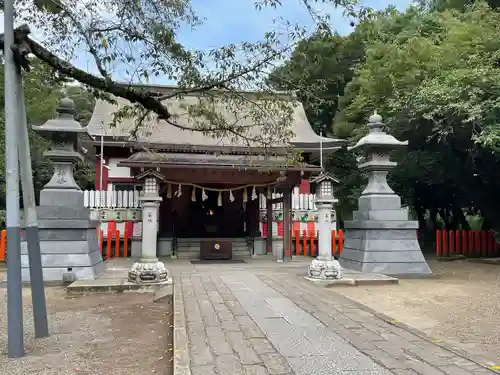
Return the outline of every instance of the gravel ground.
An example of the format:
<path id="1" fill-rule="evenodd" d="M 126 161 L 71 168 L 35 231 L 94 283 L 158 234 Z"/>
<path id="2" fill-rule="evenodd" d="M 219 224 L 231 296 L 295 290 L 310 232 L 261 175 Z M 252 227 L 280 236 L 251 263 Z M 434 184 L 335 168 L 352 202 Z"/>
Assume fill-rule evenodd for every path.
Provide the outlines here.
<path id="1" fill-rule="evenodd" d="M 136 294 L 130 293 L 115 295 L 109 294 L 78 296 L 67 296 L 63 288 L 45 288 L 51 335 L 48 339 L 34 339 L 31 303 L 29 288 L 23 290 L 24 300 L 25 357 L 21 359 L 8 359 L 6 355 L 7 347 L 7 328 L 6 287 L 0 289 L 0 373 L 9 375 L 26 374 L 49 375 L 103 375 L 172 374 L 172 300 L 168 299 L 162 302 L 152 303 L 152 294 Z"/>
<path id="2" fill-rule="evenodd" d="M 440 262 L 435 260 L 428 263 L 438 278 L 422 280 L 401 280 L 399 285 L 356 287 L 358 288 L 340 287 L 332 290 L 411 326 L 423 331 L 435 338 L 443 340 L 462 348 L 473 354 L 481 355 L 490 360 L 500 364 L 500 325 L 498 321 L 500 306 L 500 267 L 496 265 L 482 264 L 464 261 Z"/>

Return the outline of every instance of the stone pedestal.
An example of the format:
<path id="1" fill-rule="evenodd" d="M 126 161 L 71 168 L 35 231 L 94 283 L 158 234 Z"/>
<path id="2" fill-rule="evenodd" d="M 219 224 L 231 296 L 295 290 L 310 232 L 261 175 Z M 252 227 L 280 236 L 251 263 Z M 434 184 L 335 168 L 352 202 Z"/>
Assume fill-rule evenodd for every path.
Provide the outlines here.
<path id="1" fill-rule="evenodd" d="M 37 213 L 39 221 L 39 232 L 43 274 L 44 282 L 62 282 L 64 273 L 74 274 L 76 280 L 82 280 L 95 279 L 106 269 L 99 248 L 96 232 L 97 222 L 89 220 L 90 213 L 88 209 L 81 207 L 57 206 L 44 206 L 37 207 Z M 21 251 L 22 267 L 22 277 L 25 282 L 30 281 L 29 265 L 27 244 L 23 235 L 23 239 Z"/>
<path id="2" fill-rule="evenodd" d="M 254 240 L 254 251 L 253 256 L 263 256 L 267 254 L 266 243 L 266 238 L 264 237 L 256 237 Z"/>
<path id="3" fill-rule="evenodd" d="M 144 196 L 140 198 L 142 202 L 143 215 L 142 251 L 139 261 L 134 263 L 128 273 L 128 278 L 130 282 L 146 284 L 166 282 L 168 279 L 168 272 L 163 263 L 158 260 L 157 255 L 157 226 L 159 205 L 162 199 L 158 194 L 158 187 L 155 177 L 148 177 L 145 181 L 145 192 Z"/>
<path id="4" fill-rule="evenodd" d="M 85 129 L 74 119 L 74 102 L 69 99 L 61 99 L 58 109 L 59 117 L 48 121 L 42 126 L 33 127 L 33 129 L 52 142 L 51 150 L 45 153 L 54 166 L 54 173 L 51 179 L 40 193 L 40 205 L 37 209 L 40 246 L 44 281 L 51 282 L 62 282 L 65 274 L 73 275 L 77 280 L 96 278 L 105 268 L 99 248 L 96 229 L 98 222 L 90 220 L 90 210 L 85 208 L 83 204 L 83 193 L 75 181 L 73 175 L 73 168 L 78 161 L 82 160 L 82 156 L 76 151 L 78 136 L 87 134 Z M 27 252 L 27 245 L 23 234 L 22 251 L 22 273 L 23 281 L 29 281 L 29 264 Z"/>
<path id="5" fill-rule="evenodd" d="M 381 117 L 377 115 L 372 115 L 369 122 L 370 133 L 359 141 L 355 147 L 360 147 L 366 150 L 365 161 L 358 167 L 368 174 L 369 181 L 359 200 L 359 209 L 353 213 L 353 220 L 345 222 L 345 243 L 340 259 L 341 264 L 346 268 L 369 273 L 379 273 L 389 275 L 405 275 L 424 276 L 432 273 L 421 251 L 417 238 L 418 222 L 409 220 L 407 208 L 401 208 L 401 200 L 388 185 L 386 178 L 389 170 L 397 165 L 389 160 L 389 153 L 392 149 L 407 145 L 382 131 Z"/>

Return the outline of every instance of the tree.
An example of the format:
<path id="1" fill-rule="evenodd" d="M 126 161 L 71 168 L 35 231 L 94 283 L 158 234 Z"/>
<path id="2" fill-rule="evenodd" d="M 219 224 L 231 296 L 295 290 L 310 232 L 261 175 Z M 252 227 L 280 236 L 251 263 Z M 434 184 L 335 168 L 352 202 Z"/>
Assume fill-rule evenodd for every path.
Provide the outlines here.
<path id="1" fill-rule="evenodd" d="M 310 123 L 317 132 L 331 133 L 331 128 L 338 109 L 339 98 L 343 96 L 346 84 L 351 81 L 353 74 L 353 67 L 363 59 L 364 46 L 355 33 L 345 37 L 335 34 L 321 32 L 299 42 L 288 60 L 270 75 L 269 82 L 278 89 L 298 91 L 298 98 L 304 105 Z"/>
<path id="2" fill-rule="evenodd" d="M 55 53 L 28 37 L 19 35 L 25 47 L 38 58 L 60 73 L 98 90 L 100 95 L 112 100 L 106 93 L 128 99 L 132 104 L 117 114 L 117 120 L 124 116 L 137 118 L 138 125 L 153 115 L 162 119 L 174 126 L 188 130 L 205 132 L 219 137 L 224 136 L 243 138 L 253 144 L 258 143 L 266 146 L 281 145 L 292 137 L 289 127 L 292 111 L 289 102 L 273 91 L 265 79 L 270 70 L 292 49 L 296 42 L 308 34 L 306 27 L 278 18 L 276 29 L 268 32 L 257 42 L 243 41 L 238 45 L 230 45 L 204 51 L 187 50 L 177 39 L 177 32 L 181 26 L 194 28 L 202 22 L 187 0 L 166 1 L 162 0 L 144 0 L 136 3 L 125 0 L 87 0 L 78 6 L 70 6 L 63 1 L 43 0 L 17 0 L 19 15 L 28 23 L 47 36 L 45 42 Z M 179 88 L 174 94 L 166 96 L 126 84 L 119 84 L 113 78 L 113 70 L 118 66 L 130 66 L 128 72 L 134 81 L 146 81 L 151 77 L 161 77 L 177 82 Z M 328 28 L 329 15 L 322 14 L 315 5 L 321 4 L 341 6 L 350 16 L 366 12 L 354 12 L 354 1 L 348 0 L 303 0 L 304 10 L 310 14 L 320 31 Z M 199 103 L 188 109 L 189 114 L 196 119 L 193 125 L 187 126 L 176 123 L 176 114 L 169 111 L 166 101 L 179 98 L 191 93 L 197 93 L 200 97 Z M 213 109 L 221 104 L 230 112 L 251 118 L 255 124 L 268 124 L 258 135 L 251 135 L 249 129 L 240 126 L 238 121 L 230 122 Z M 75 67 L 68 63 L 75 52 L 75 46 L 84 46 L 92 58 L 99 75 L 94 75 Z M 255 3 L 257 10 L 267 7 L 281 7 L 281 0 L 260 0 Z M 261 92 L 258 98 L 272 99 L 258 101 L 241 93 L 250 89 Z"/>
<path id="3" fill-rule="evenodd" d="M 480 209 L 491 227 L 500 228 L 496 195 L 499 187 L 496 176 L 498 168 L 498 106 L 500 69 L 498 57 L 500 38 L 499 13 L 484 3 L 477 3 L 464 11 L 448 10 L 441 12 L 412 7 L 404 13 L 373 20 L 367 40 L 365 61 L 358 67 L 354 78 L 348 86 L 341 104 L 342 120 L 352 124 L 358 134 L 364 132 L 363 122 L 375 109 L 383 114 L 389 129 L 397 138 L 410 140 L 409 150 L 396 155 L 401 164 L 392 176 L 396 185 L 418 210 L 425 208 L 438 212 L 448 224 L 464 222 L 461 208 L 474 205 Z"/>

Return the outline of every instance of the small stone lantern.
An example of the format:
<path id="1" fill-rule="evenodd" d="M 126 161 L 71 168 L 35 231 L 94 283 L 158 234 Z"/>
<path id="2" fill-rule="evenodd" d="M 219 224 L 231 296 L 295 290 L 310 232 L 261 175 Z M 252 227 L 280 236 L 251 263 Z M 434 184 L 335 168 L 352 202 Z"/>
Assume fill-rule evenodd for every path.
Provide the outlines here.
<path id="1" fill-rule="evenodd" d="M 334 192 L 333 185 L 339 182 L 329 174 L 323 173 L 310 181 L 311 190 L 316 192 L 316 205 L 318 212 L 318 257 L 311 262 L 308 274 L 311 279 L 320 279 L 324 280 L 335 279 L 341 279 L 343 276 L 342 268 L 337 260 L 333 258 L 331 246 L 331 219 L 333 204 L 337 201 L 334 196 Z"/>
<path id="2" fill-rule="evenodd" d="M 142 253 L 140 259 L 133 264 L 128 273 L 128 280 L 133 283 L 142 284 L 169 283 L 168 271 L 165 267 L 164 263 L 157 258 L 157 229 L 159 205 L 163 198 L 159 196 L 159 182 L 165 178 L 159 172 L 152 170 L 148 170 L 135 177 L 139 180 L 144 180 L 144 193 L 140 198 L 142 205 L 143 214 L 142 215 L 143 228 L 142 239 Z"/>

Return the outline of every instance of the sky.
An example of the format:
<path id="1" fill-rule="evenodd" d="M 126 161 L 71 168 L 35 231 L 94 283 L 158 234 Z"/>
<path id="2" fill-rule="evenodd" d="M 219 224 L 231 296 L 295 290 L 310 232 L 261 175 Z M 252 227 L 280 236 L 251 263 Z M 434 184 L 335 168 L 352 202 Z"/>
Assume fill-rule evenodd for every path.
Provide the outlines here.
<path id="1" fill-rule="evenodd" d="M 282 0 L 283 7 L 276 9 L 266 8 L 260 11 L 256 10 L 254 6 L 255 0 L 192 0 L 192 5 L 196 12 L 204 21 L 202 25 L 193 30 L 186 28 L 179 30 L 178 39 L 187 49 L 204 50 L 225 45 L 231 43 L 238 43 L 244 41 L 254 42 L 262 39 L 264 33 L 275 28 L 273 20 L 280 17 L 307 27 L 313 28 L 314 23 L 301 0 Z M 344 18 L 341 11 L 328 7 L 324 7 L 320 10 L 331 13 L 331 25 L 340 35 L 347 35 L 352 29 L 350 25 L 350 19 Z M 395 6 L 398 10 L 403 10 L 410 5 L 411 0 L 363 0 L 362 5 L 378 10 L 383 9 L 391 5 Z M 82 53 L 72 62 L 78 67 L 91 72 L 96 72 L 92 60 L 86 53 Z M 159 84 L 171 84 L 160 78 L 153 82 Z M 3 32 L 3 15 L 0 15 L 0 32 Z M 128 80 L 121 74 L 114 78 L 120 80 Z"/>

